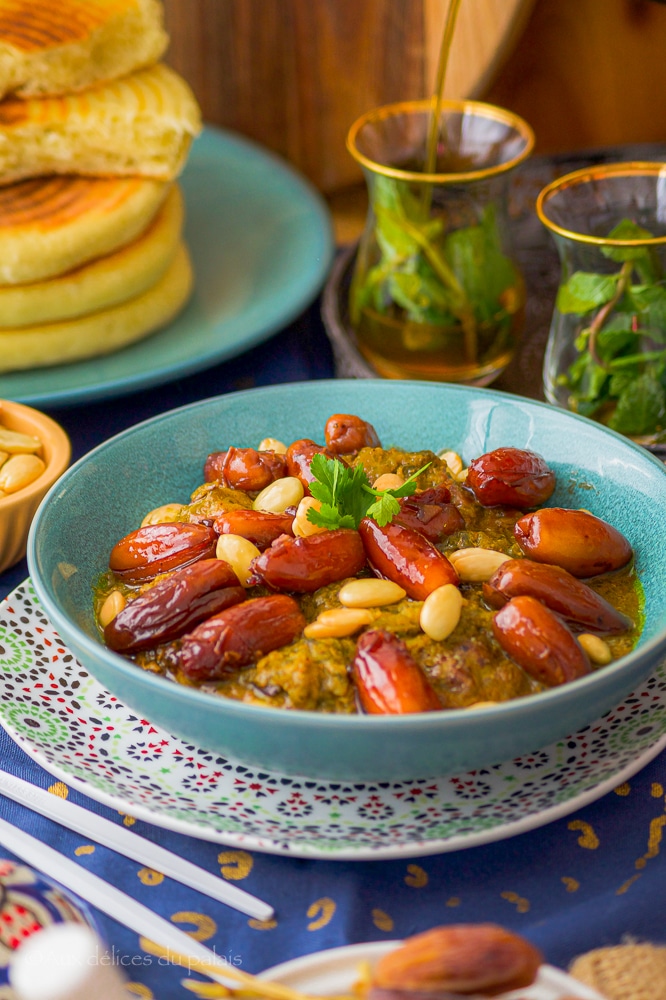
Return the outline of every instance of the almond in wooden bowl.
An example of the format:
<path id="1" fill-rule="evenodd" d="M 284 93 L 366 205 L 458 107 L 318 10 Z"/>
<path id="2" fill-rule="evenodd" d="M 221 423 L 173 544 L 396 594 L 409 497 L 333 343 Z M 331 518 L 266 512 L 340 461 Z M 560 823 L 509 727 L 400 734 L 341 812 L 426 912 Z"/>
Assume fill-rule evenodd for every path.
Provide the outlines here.
<path id="1" fill-rule="evenodd" d="M 71 446 L 67 434 L 59 424 L 42 412 L 15 402 L 0 400 L 0 573 L 13 566 L 25 555 L 30 524 L 43 497 L 68 466 L 71 458 Z"/>

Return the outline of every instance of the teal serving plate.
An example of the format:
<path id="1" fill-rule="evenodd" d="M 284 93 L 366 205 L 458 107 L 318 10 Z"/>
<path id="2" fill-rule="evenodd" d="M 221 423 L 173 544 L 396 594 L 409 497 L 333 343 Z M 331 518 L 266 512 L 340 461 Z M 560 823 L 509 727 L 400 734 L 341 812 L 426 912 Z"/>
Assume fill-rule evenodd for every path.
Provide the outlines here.
<path id="1" fill-rule="evenodd" d="M 593 422 L 545 404 L 491 390 L 421 382 L 332 380 L 280 385 L 228 394 L 177 409 L 135 426 L 105 442 L 73 465 L 49 492 L 34 518 L 28 542 L 28 564 L 37 595 L 58 633 L 86 670 L 127 706 L 183 740 L 254 767 L 322 780 L 390 781 L 458 773 L 509 760 L 565 738 L 606 713 L 646 679 L 666 654 L 666 475 L 663 465 L 641 447 Z M 637 572 L 645 594 L 645 624 L 638 646 L 627 656 L 585 678 L 533 696 L 483 708 L 387 717 L 331 715 L 251 706 L 189 688 L 144 671 L 103 646 L 93 618 L 92 588 L 115 542 L 138 525 L 149 510 L 168 502 L 185 502 L 202 479 L 205 455 L 232 445 L 255 446 L 267 436 L 288 442 L 306 437 L 323 443 L 325 419 L 337 412 L 357 414 L 374 425 L 384 446 L 397 445 L 413 450 L 454 448 L 466 462 L 501 445 L 527 448 L 542 454 L 556 473 L 558 484 L 550 505 L 587 508 L 622 531 L 634 546 Z"/>

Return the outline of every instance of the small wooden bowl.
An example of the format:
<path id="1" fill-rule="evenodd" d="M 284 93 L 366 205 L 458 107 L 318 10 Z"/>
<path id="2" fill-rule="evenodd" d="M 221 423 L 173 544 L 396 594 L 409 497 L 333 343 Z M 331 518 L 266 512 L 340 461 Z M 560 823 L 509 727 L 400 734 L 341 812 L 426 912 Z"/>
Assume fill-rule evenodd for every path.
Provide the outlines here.
<path id="1" fill-rule="evenodd" d="M 42 442 L 41 456 L 47 465 L 44 472 L 35 480 L 24 488 L 0 498 L 0 573 L 14 565 L 25 555 L 29 528 L 36 510 L 46 493 L 69 465 L 71 456 L 71 446 L 68 436 L 61 426 L 48 416 L 28 406 L 10 401 L 0 400 L 0 424 L 8 429 L 36 437 Z"/>

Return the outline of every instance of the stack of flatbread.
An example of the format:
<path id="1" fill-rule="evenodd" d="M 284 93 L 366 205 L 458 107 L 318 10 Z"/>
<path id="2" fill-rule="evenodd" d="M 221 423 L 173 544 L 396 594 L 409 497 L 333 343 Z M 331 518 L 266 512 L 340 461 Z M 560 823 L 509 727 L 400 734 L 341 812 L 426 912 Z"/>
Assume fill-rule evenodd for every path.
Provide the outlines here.
<path id="1" fill-rule="evenodd" d="M 56 365 L 109 353 L 149 335 L 169 323 L 188 301 L 193 285 L 192 269 L 183 237 L 183 201 L 177 178 L 186 161 L 192 140 L 201 129 L 200 109 L 187 83 L 161 60 L 168 44 L 160 0 L 0 0 L 0 372 Z"/>

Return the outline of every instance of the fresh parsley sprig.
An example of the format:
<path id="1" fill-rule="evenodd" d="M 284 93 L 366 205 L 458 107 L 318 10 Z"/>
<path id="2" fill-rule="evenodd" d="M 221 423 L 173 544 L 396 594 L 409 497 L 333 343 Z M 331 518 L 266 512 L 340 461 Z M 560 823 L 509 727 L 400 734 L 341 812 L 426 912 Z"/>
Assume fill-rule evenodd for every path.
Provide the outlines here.
<path id="1" fill-rule="evenodd" d="M 312 496 L 320 502 L 320 510 L 310 507 L 307 513 L 308 520 L 318 526 L 330 529 L 343 528 L 357 528 L 364 516 L 372 517 L 381 526 L 386 526 L 400 511 L 399 499 L 413 494 L 416 489 L 416 479 L 428 467 L 428 463 L 412 475 L 398 489 L 378 490 L 372 487 L 362 466 L 348 467 L 337 459 L 330 459 L 322 454 L 315 454 L 309 467 L 315 478 L 309 487 Z"/>

